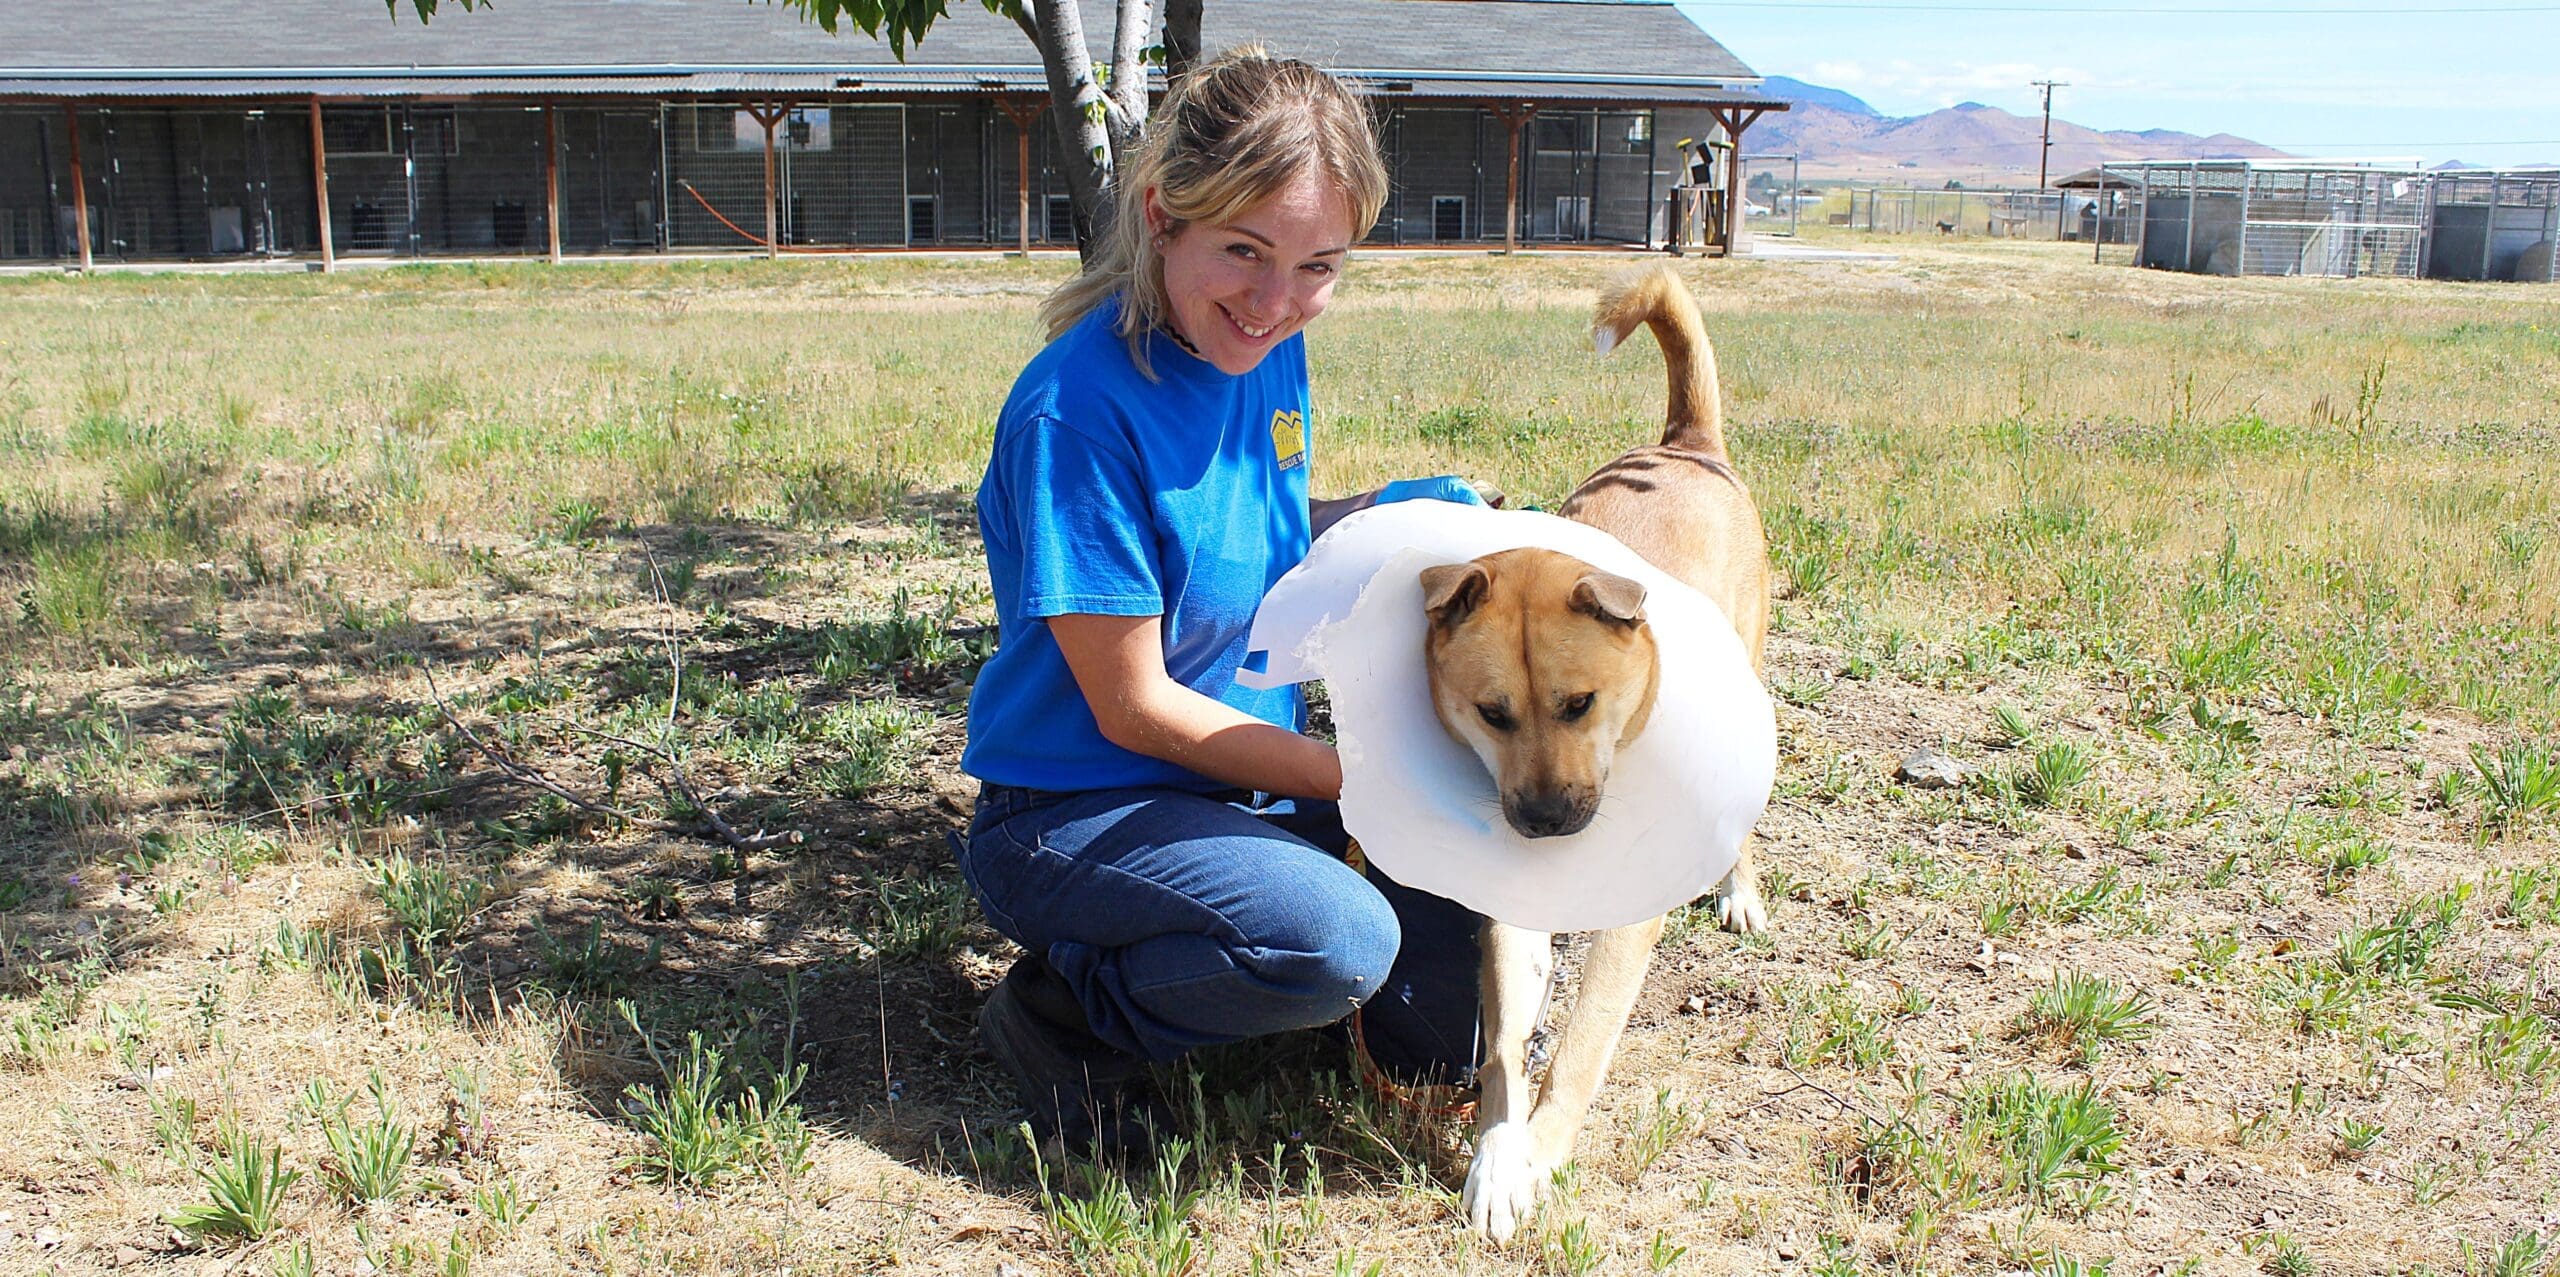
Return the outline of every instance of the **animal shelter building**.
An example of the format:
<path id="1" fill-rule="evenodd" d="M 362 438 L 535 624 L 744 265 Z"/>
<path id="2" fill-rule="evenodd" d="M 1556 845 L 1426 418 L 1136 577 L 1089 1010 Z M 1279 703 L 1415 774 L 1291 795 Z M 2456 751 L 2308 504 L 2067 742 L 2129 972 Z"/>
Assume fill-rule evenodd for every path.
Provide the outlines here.
<path id="1" fill-rule="evenodd" d="M 146 0 L 120 5 L 0 5 L 0 263 L 530 255 L 1072 246 L 1075 231 L 1039 54 L 1019 27 L 973 3 L 957 4 L 901 62 L 882 40 L 824 31 L 785 5 L 721 0 L 541 0 L 470 11 L 449 0 L 431 26 L 373 0 Z M 1785 109 L 1751 69 L 1669 3 L 1631 0 L 1213 0 L 1203 11 L 1207 50 L 1253 41 L 1355 80 L 1375 103 L 1394 185 L 1373 244 L 1657 246 L 1702 226 L 1708 248 L 1731 248 L 1741 135 L 1762 112 Z"/>

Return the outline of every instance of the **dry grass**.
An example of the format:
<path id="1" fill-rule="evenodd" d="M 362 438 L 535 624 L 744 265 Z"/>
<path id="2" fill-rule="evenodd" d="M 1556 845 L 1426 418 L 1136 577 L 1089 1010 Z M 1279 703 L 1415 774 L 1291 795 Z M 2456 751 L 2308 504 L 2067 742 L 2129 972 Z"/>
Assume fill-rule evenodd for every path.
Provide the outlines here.
<path id="1" fill-rule="evenodd" d="M 0 1270 L 225 1264 L 230 1271 L 948 1271 L 1759 1271 L 2531 1272 L 2559 1223 L 2547 1168 L 2560 1066 L 2559 934 L 2560 718 L 2560 338 L 2546 290 L 2406 283 L 2198 279 L 2091 266 L 2057 245 L 1889 245 L 1891 264 L 1687 264 L 1717 337 L 1737 453 L 1768 518 L 1785 593 L 1771 652 L 1786 755 L 1763 854 L 1780 886 L 1775 940 L 1742 944 L 1681 919 L 1571 1179 L 1532 1237 L 1494 1253 L 1459 1236 L 1460 1133 L 1367 1097 L 1314 1041 L 1224 1051 L 1167 1079 L 1198 1106 L 1184 1162 L 1121 1179 L 1029 1159 L 968 1024 L 1007 950 L 975 917 L 941 843 L 970 796 L 953 763 L 988 608 L 967 501 L 1005 383 L 1032 348 L 1031 304 L 1063 268 L 994 261 L 451 267 L 339 275 L 0 279 L 0 1070 Z M 1660 363 L 1645 344 L 1595 362 L 1580 327 L 1612 260 L 1369 259 L 1317 332 L 1320 491 L 1451 468 L 1547 503 L 1658 418 Z M 807 844 L 749 855 L 580 813 L 499 779 L 435 711 L 427 671 L 475 728 L 647 818 L 693 820 L 608 733 L 681 748 L 701 790 L 737 824 L 803 830 Z M 255 1144 L 294 1173 L 261 1237 L 165 1222 L 214 1195 L 224 1152 Z M 1976 769 L 1955 791 L 1900 786 L 1893 764 L 1928 743 Z M 392 1202 L 360 1202 L 352 1160 L 383 1159 L 413 1134 Z"/>

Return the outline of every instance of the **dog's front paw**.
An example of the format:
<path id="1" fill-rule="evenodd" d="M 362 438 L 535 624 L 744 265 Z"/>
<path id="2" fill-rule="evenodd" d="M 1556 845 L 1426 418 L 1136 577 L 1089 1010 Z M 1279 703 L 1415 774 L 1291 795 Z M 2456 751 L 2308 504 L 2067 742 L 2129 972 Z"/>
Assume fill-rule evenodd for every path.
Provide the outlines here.
<path id="1" fill-rule="evenodd" d="M 1716 901 L 1717 917 L 1723 930 L 1740 934 L 1762 933 L 1770 930 L 1768 905 L 1755 881 L 1745 874 L 1736 873 L 1725 884 Z"/>
<path id="2" fill-rule="evenodd" d="M 1501 1122 L 1481 1132 L 1462 1196 L 1472 1230 L 1498 1243 L 1507 1241 L 1534 1208 L 1544 1176 L 1534 1158 L 1534 1139 L 1527 1123 Z"/>

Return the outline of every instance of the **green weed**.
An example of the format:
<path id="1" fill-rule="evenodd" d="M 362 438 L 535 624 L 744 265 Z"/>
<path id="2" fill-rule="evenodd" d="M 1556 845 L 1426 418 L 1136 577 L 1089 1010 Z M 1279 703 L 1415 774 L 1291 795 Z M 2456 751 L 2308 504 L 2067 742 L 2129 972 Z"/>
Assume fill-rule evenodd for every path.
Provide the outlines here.
<path id="1" fill-rule="evenodd" d="M 840 685 L 871 676 L 890 675 L 909 687 L 952 672 L 971 672 L 993 654 L 993 632 L 960 629 L 957 624 L 958 598 L 947 596 L 935 611 L 920 611 L 911 595 L 902 586 L 893 596 L 886 613 L 860 616 L 840 625 L 827 625 L 818 632 L 814 671 L 826 683 Z"/>
<path id="2" fill-rule="evenodd" d="M 661 957 L 661 940 L 653 935 L 643 948 L 607 938 L 604 917 L 600 914 L 566 942 L 546 931 L 541 937 L 541 958 L 548 979 L 561 989 L 606 996 L 622 993 L 643 973 L 656 967 Z"/>
<path id="3" fill-rule="evenodd" d="M 2543 1271 L 2554 1250 L 2554 1241 L 2535 1230 L 2525 1230 L 2514 1235 L 2494 1251 L 2482 1255 L 2467 1238 L 2460 1245 L 2464 1273 L 2487 1277 L 2531 1277 Z"/>
<path id="4" fill-rule="evenodd" d="M 812 779 L 821 791 L 843 799 L 861 799 L 882 788 L 905 783 L 921 742 L 920 735 L 933 721 L 931 714 L 886 700 L 851 702 L 831 708 L 820 720 L 814 739 L 839 753 L 819 765 Z"/>
<path id="5" fill-rule="evenodd" d="M 2242 1240 L 2243 1255 L 2258 1254 L 2261 1271 L 2276 1277 L 2310 1277 L 2319 1271 L 2319 1265 L 2296 1240 L 2282 1233 L 2259 1233 Z"/>
<path id="6" fill-rule="evenodd" d="M 2156 1027 L 2156 1006 L 2148 995 L 2138 990 L 2128 993 L 2101 976 L 2085 972 L 2057 971 L 2047 987 L 2036 992 L 2020 1022 L 2020 1032 L 2040 1037 L 2094 1060 L 2102 1046 L 2117 1042 L 2142 1040 L 2152 1035 Z"/>
<path id="7" fill-rule="evenodd" d="M 813 1137 L 794 1098 L 807 1072 L 786 1044 L 783 1064 L 769 1079 L 749 1086 L 723 1051 L 707 1047 L 699 1030 L 688 1032 L 681 1053 L 664 1047 L 639 1021 L 635 1007 L 625 1000 L 616 1006 L 657 1067 L 661 1079 L 656 1086 L 632 1085 L 623 1092 L 626 1113 L 650 1145 L 632 1164 L 646 1177 L 685 1187 L 709 1189 L 741 1177 L 794 1177 L 806 1170 Z"/>
<path id="8" fill-rule="evenodd" d="M 2560 813 L 2560 762 L 2549 747 L 2521 739 L 2494 751 L 2476 743 L 2471 749 L 2478 789 L 2482 797 L 2484 829 L 2502 834 L 2536 819 Z"/>
<path id="9" fill-rule="evenodd" d="M 384 1076 L 376 1069 L 368 1079 L 368 1092 L 374 1105 L 374 1116 L 357 1122 L 349 1117 L 352 1096 L 332 1101 L 325 1082 L 315 1080 L 305 1092 L 305 1106 L 316 1116 L 333 1158 L 323 1167 L 324 1177 L 341 1198 L 350 1203 L 395 1200 L 407 1195 L 416 1135 L 414 1129 L 400 1122 Z"/>
<path id="10" fill-rule="evenodd" d="M 473 1214 L 488 1221 L 500 1236 L 506 1235 L 530 1218 L 539 1204 L 538 1200 L 528 1196 L 513 1175 L 496 1184 L 475 1187 L 471 1197 Z"/>
<path id="11" fill-rule="evenodd" d="M 270 1143 L 235 1126 L 226 1126 L 220 1137 L 221 1156 L 195 1170 L 211 1201 L 183 1206 L 169 1217 L 170 1224 L 197 1237 L 233 1237 L 254 1241 L 275 1230 L 287 1191 L 302 1177 L 302 1171 L 283 1168 L 280 1144 Z"/>
<path id="12" fill-rule="evenodd" d="M 1052 1233 L 1062 1241 L 1080 1271 L 1143 1277 L 1175 1277 L 1208 1267 L 1212 1248 L 1191 1221 L 1205 1193 L 1199 1185 L 1188 1182 L 1183 1170 L 1195 1151 L 1190 1140 L 1178 1136 L 1162 1143 L 1143 1197 L 1116 1171 L 1106 1166 L 1081 1167 L 1082 1188 L 1070 1188 L 1065 1182 L 1071 1168 L 1062 1168 L 1055 1182 L 1046 1161 L 1035 1156 L 1034 1165 L 1043 1214 Z"/>
<path id="13" fill-rule="evenodd" d="M 2093 761 L 2088 751 L 2074 742 L 2056 741 L 2036 750 L 2030 767 L 2018 777 L 2016 784 L 2020 797 L 2035 806 L 2051 808 L 2065 805 L 2073 791 L 2089 777 Z"/>
<path id="14" fill-rule="evenodd" d="M 937 958 L 960 947 L 977 907 L 964 881 L 951 874 L 922 874 L 903 878 L 873 878 L 866 884 L 870 902 L 867 916 L 857 928 L 857 938 L 878 962 Z"/>
<path id="15" fill-rule="evenodd" d="M 1671 1087 L 1658 1087 L 1627 1147 L 1630 1181 L 1642 1176 L 1677 1143 L 1695 1133 L 1700 1117 L 1686 1102 L 1674 1099 Z"/>

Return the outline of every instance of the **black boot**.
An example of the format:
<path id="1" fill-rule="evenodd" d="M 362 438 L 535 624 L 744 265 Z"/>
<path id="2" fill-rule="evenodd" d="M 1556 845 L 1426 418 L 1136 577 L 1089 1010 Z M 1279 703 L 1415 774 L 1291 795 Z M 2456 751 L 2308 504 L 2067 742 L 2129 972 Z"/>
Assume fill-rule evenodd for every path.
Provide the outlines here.
<path id="1" fill-rule="evenodd" d="M 1034 1134 L 1043 1149 L 1140 1164 L 1152 1159 L 1155 1139 L 1169 1132 L 1170 1110 L 1143 1089 L 1144 1061 L 1098 1040 L 1066 982 L 1039 955 L 1025 954 L 992 991 L 978 1018 L 981 1038 L 990 1054 L 1015 1079 Z"/>

